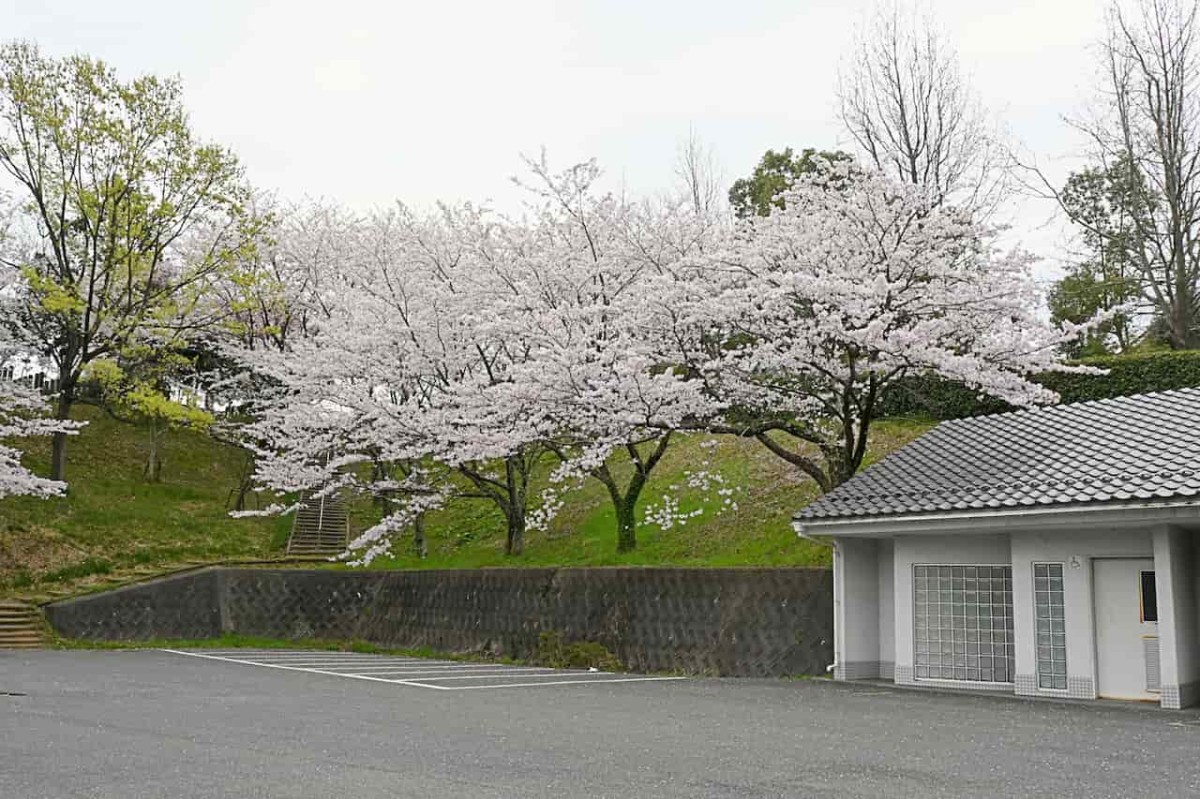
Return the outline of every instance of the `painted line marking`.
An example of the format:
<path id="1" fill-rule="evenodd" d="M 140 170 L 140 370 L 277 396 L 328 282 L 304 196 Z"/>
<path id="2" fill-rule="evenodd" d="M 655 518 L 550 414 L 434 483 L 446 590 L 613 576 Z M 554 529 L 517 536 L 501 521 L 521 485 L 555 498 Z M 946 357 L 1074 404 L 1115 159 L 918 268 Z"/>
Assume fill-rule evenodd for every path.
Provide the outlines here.
<path id="1" fill-rule="evenodd" d="M 243 654 L 252 655 L 271 655 L 301 657 L 323 656 L 336 657 L 406 657 L 411 660 L 416 659 L 416 655 L 409 655 L 390 653 L 383 651 L 355 651 L 351 649 L 223 649 L 204 647 L 196 647 L 212 653 L 219 653 L 225 655 Z"/>
<path id="2" fill-rule="evenodd" d="M 465 667 L 459 666 L 438 666 L 424 667 L 414 666 L 402 668 L 385 668 L 367 667 L 348 670 L 355 673 L 374 674 L 383 674 L 387 673 L 402 674 L 408 672 L 439 672 L 458 673 L 485 670 L 496 671 L 503 670 L 507 673 L 519 673 L 534 670 L 541 671 L 547 669 L 535 667 L 518 667 L 490 666 L 482 665 Z"/>
<path id="3" fill-rule="evenodd" d="M 222 650 L 202 648 L 198 648 L 194 651 L 231 656 L 244 654 L 256 656 L 285 658 L 290 657 L 333 658 L 337 657 L 350 659 L 379 658 L 414 660 L 430 659 L 412 655 L 386 653 L 356 652 L 332 650 L 265 650 L 245 652 L 238 650 Z"/>
<path id="4" fill-rule="evenodd" d="M 323 674 L 329 676 L 336 676 L 354 679 L 392 684 L 412 685 L 433 688 L 439 690 L 453 690 L 445 687 L 422 685 L 418 683 L 401 680 L 394 680 L 366 675 L 346 674 L 311 668 L 298 667 L 269 663 L 261 663 L 250 660 L 237 659 L 226 657 L 209 655 L 170 649 L 164 649 L 161 651 L 192 657 L 225 662 L 306 673 Z"/>
<path id="5" fill-rule="evenodd" d="M 438 684 L 443 680 L 492 680 L 508 678 L 513 679 L 522 679 L 538 677 L 556 677 L 563 673 L 552 668 L 546 670 L 549 674 L 531 674 L 527 672 L 516 674 L 509 672 L 489 672 L 485 674 L 476 673 L 472 674 L 446 674 L 438 672 L 411 672 L 405 675 L 406 679 L 410 677 L 417 677 L 424 674 L 424 681 L 433 681 Z"/>
<path id="6" fill-rule="evenodd" d="M 386 655 L 373 655 L 365 657 L 339 657 L 335 655 L 289 655 L 285 656 L 277 655 L 247 655 L 240 653 L 209 653 L 226 657 L 255 657 L 259 660 L 274 660 L 282 662 L 305 661 L 334 661 L 348 663 L 356 663 L 373 662 L 379 660 L 401 663 L 418 663 L 430 660 L 438 660 L 450 663 L 455 661 L 447 660 L 442 657 L 394 657 Z"/>
<path id="7" fill-rule="evenodd" d="M 572 676 L 571 674 L 555 669 L 546 669 L 550 673 L 536 674 L 525 673 L 521 674 L 514 674 L 510 672 L 501 672 L 490 674 L 480 674 L 445 676 L 437 676 L 421 681 L 424 682 L 435 682 L 484 679 L 500 679 L 504 678 L 517 679 Z M 594 678 L 606 676 L 619 677 L 620 675 L 614 673 L 596 672 L 579 672 L 577 676 Z M 612 680 L 599 680 L 603 681 L 614 681 Z"/>
<path id="8" fill-rule="evenodd" d="M 364 666 L 354 667 L 350 666 L 326 667 L 326 671 L 340 671 L 345 668 L 347 672 L 366 674 L 378 673 L 399 674 L 406 672 L 476 672 L 482 669 L 495 672 L 506 667 L 503 666 L 488 666 L 481 663 L 477 666 L 406 666 L 399 668 L 392 666 Z M 509 668 L 510 672 L 522 672 L 535 667 L 529 666 L 523 666 L 516 668 Z"/>
<path id="9" fill-rule="evenodd" d="M 476 666 L 482 668 L 490 668 L 498 673 L 489 675 L 478 672 L 470 675 L 442 674 L 445 669 L 437 669 L 437 674 L 418 680 L 384 678 L 383 674 L 417 674 L 415 670 L 395 670 L 374 674 L 340 671 L 275 662 L 264 662 L 254 659 L 162 648 L 163 652 L 207 660 L 329 676 L 447 691 L 480 690 L 557 685 L 669 681 L 679 681 L 687 678 L 672 676 L 639 676 L 625 677 L 605 672 L 571 672 L 540 667 L 500 666 L 489 664 L 454 664 L 458 666 Z M 560 678 L 539 682 L 528 682 L 451 686 L 433 684 L 442 681 L 472 679 L 537 679 L 544 678 Z M 529 673 L 543 670 L 551 672 L 546 674 Z M 580 679 L 560 679 L 563 677 L 577 677 Z"/>
<path id="10" fill-rule="evenodd" d="M 386 663 L 376 664 L 370 661 L 364 661 L 348 663 L 343 661 L 283 661 L 263 660 L 255 658 L 238 658 L 242 659 L 252 659 L 256 662 L 305 667 L 328 668 L 344 668 L 348 669 L 364 667 L 383 666 L 394 668 L 418 667 L 420 663 Z M 435 662 L 431 665 L 447 667 L 462 667 L 462 665 L 450 662 Z"/>
<path id="11" fill-rule="evenodd" d="M 439 688 L 443 690 L 461 691 L 527 687 L 537 687 L 551 685 L 564 685 L 614 683 L 667 681 L 676 681 L 688 679 L 684 677 L 668 676 L 650 677 L 621 677 L 610 679 L 593 679 L 563 680 L 533 683 L 509 683 L 493 685 L 479 685 L 450 687 L 433 685 L 429 682 L 422 682 L 412 681 L 405 684 L 422 687 Z"/>

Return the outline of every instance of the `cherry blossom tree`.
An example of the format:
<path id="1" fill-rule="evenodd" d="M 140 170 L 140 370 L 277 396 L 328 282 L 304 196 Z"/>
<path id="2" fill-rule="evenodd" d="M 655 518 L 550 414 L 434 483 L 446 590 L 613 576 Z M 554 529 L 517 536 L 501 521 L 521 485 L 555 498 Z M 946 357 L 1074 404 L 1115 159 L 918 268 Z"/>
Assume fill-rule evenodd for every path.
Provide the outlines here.
<path id="1" fill-rule="evenodd" d="M 1018 405 L 1055 401 L 1056 395 L 1028 379 L 1033 373 L 1064 369 L 1055 356 L 1058 345 L 1079 335 L 1083 326 L 1052 327 L 1037 312 L 1039 297 L 1029 273 L 1030 255 L 996 249 L 996 230 L 974 221 L 971 214 L 943 204 L 941 192 L 839 161 L 799 180 L 786 195 L 786 204 L 766 217 L 745 219 L 720 250 L 682 262 L 644 304 L 644 319 L 663 348 L 660 358 L 675 364 L 724 405 L 719 415 L 694 424 L 712 431 L 755 437 L 769 450 L 799 468 L 826 492 L 851 477 L 862 464 L 872 424 L 884 394 L 905 374 L 933 373 Z"/>
<path id="2" fill-rule="evenodd" d="M 508 532 L 506 551 L 519 555 L 526 526 L 528 480 L 535 461 L 544 453 L 535 397 L 522 396 L 507 378 L 511 364 L 525 355 L 520 343 L 506 340 L 494 325 L 519 240 L 504 234 L 485 212 L 465 205 L 422 218 L 402 207 L 374 215 L 353 230 L 353 257 L 330 276 L 327 315 L 316 329 L 284 350 L 241 355 L 244 361 L 279 385 L 274 404 L 248 431 L 269 444 L 261 448 L 260 480 L 278 490 L 355 488 L 401 506 L 354 543 L 368 559 L 388 550 L 391 535 L 450 494 L 492 500 L 505 516 Z M 365 464 L 401 466 L 407 477 L 397 482 L 393 468 L 375 468 L 369 480 L 352 467 Z M 440 486 L 430 486 L 431 474 L 441 475 Z M 446 479 L 446 471 L 459 475 L 458 485 Z"/>
<path id="3" fill-rule="evenodd" d="M 711 401 L 698 384 L 663 366 L 640 338 L 639 297 L 670 264 L 701 247 L 707 229 L 717 226 L 722 211 L 713 192 L 704 192 L 703 168 L 693 157 L 678 193 L 640 204 L 593 191 L 600 172 L 592 161 L 555 174 L 541 161 L 528 164 L 535 179 L 530 187 L 544 203 L 538 208 L 526 272 L 527 283 L 514 292 L 525 299 L 519 312 L 507 314 L 508 335 L 530 347 L 531 356 L 513 369 L 513 380 L 537 394 L 553 435 L 547 446 L 562 460 L 551 480 L 562 482 L 588 476 L 603 484 L 614 506 L 618 552 L 636 548 L 637 506 L 651 475 L 668 448 L 673 432 L 684 419 L 707 415 Z"/>
<path id="4" fill-rule="evenodd" d="M 0 376 L 0 499 L 10 496 L 27 495 L 46 497 L 62 494 L 66 489 L 66 483 L 37 476 L 21 463 L 23 453 L 15 445 L 18 440 L 59 434 L 74 435 L 84 423 L 54 419 L 48 416 L 51 410 L 46 400 L 38 391 L 18 380 L 14 380 L 3 367 L 12 368 L 13 360 L 20 355 L 10 347 L 0 343 L 0 371 L 5 371 Z"/>
<path id="5" fill-rule="evenodd" d="M 852 475 L 861 464 L 879 402 L 898 379 L 912 373 L 934 373 L 1019 404 L 1055 399 L 1028 377 L 1058 367 L 1055 349 L 1079 329 L 1055 329 L 1040 318 L 1027 254 L 995 250 L 995 231 L 945 203 L 936 191 L 838 161 L 801 180 L 788 194 L 783 209 L 733 226 L 698 207 L 689 193 L 637 202 L 596 191 L 599 169 L 591 162 L 553 173 L 543 161 L 530 162 L 532 200 L 525 216 L 513 220 L 475 206 L 444 207 L 424 216 L 401 206 L 343 227 L 323 289 L 322 320 L 285 347 L 250 350 L 238 357 L 272 382 L 274 395 L 248 433 L 260 444 L 259 480 L 280 492 L 356 490 L 373 495 L 390 510 L 352 546 L 360 563 L 389 551 L 395 537 L 451 498 L 489 500 L 506 519 L 506 553 L 520 554 L 527 528 L 544 526 L 567 491 L 588 477 L 603 483 L 616 510 L 618 550 L 636 547 L 637 510 L 645 487 L 678 430 L 753 436 L 829 490 Z M 557 457 L 548 492 L 530 497 L 533 470 L 549 452 Z M 670 495 L 646 514 L 662 526 L 687 519 Z M 721 480 L 696 469 L 687 482 L 733 502 Z"/>
<path id="6" fill-rule="evenodd" d="M 308 328 L 328 314 L 328 286 L 349 261 L 358 218 L 337 204 L 323 200 L 283 203 L 270 196 L 261 194 L 254 197 L 253 216 L 265 221 L 252 246 L 244 248 L 236 271 L 215 281 L 209 301 L 218 306 L 213 313 L 223 319 L 223 333 L 244 348 L 270 347 L 285 351 L 290 339 L 306 335 Z M 214 229 L 201 239 L 203 247 L 211 247 L 210 241 L 227 236 L 226 230 Z"/>
<path id="7" fill-rule="evenodd" d="M 637 303 L 626 300 L 703 238 L 704 221 L 689 198 L 636 205 L 593 189 L 600 170 L 591 162 L 554 174 L 541 160 L 530 163 L 532 200 L 526 216 L 514 221 L 474 206 L 444 207 L 425 217 L 402 207 L 370 217 L 347 234 L 354 242 L 336 249 L 349 253 L 329 280 L 328 314 L 314 331 L 280 351 L 243 352 L 239 357 L 279 387 L 271 408 L 246 433 L 261 439 L 259 478 L 279 491 L 349 488 L 370 493 L 394 511 L 354 543 L 367 559 L 387 550 L 392 535 L 407 527 L 420 528 L 421 514 L 450 498 L 490 500 L 506 519 L 506 553 L 520 554 L 526 528 L 546 525 L 560 501 L 559 495 L 589 476 L 603 482 L 616 508 L 618 548 L 628 550 L 636 544 L 636 509 L 643 489 L 682 419 L 705 415 L 711 402 L 700 385 L 663 366 L 638 339 Z M 549 492 L 530 497 L 530 474 L 547 452 L 559 456 Z M 372 463 L 370 480 L 355 466 Z"/>

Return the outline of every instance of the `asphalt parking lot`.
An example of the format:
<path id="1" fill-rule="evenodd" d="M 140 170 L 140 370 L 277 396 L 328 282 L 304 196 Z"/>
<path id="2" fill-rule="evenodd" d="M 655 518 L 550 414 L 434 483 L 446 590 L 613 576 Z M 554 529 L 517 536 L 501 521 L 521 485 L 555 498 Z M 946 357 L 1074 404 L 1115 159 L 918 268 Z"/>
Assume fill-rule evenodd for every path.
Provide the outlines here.
<path id="1" fill-rule="evenodd" d="M 845 686 L 822 681 L 682 680 L 626 681 L 583 673 L 534 679 L 527 673 L 497 669 L 499 680 L 449 680 L 481 669 L 434 670 L 450 662 L 350 658 L 306 667 L 305 656 L 246 651 L 180 653 L 148 650 L 0 652 L 0 795 L 17 799 L 48 797 L 691 797 L 1200 796 L 1200 714 L 1121 705 L 1033 702 L 1008 698 L 923 693 L 872 685 Z M 421 686 L 433 676 L 435 685 L 490 684 L 489 690 L 451 690 Z"/>

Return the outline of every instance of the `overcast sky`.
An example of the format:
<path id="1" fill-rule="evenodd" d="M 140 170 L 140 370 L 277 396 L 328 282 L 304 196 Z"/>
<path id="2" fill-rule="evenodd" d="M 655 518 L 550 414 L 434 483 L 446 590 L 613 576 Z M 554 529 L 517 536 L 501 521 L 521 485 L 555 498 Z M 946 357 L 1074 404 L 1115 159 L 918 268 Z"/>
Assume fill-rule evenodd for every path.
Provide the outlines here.
<path id="1" fill-rule="evenodd" d="M 0 37 L 33 39 L 49 54 L 85 53 L 108 60 L 127 76 L 144 72 L 180 75 L 196 129 L 239 153 L 254 184 L 290 196 L 322 196 L 362 207 L 399 198 L 418 205 L 441 199 L 492 200 L 503 208 L 515 205 L 518 190 L 507 180 L 522 169 L 519 155 L 547 149 L 552 164 L 565 165 L 594 155 L 614 182 L 638 193 L 668 184 L 677 146 L 690 129 L 717 153 L 728 182 L 749 172 L 766 148 L 849 146 L 835 119 L 834 92 L 838 67 L 855 28 L 868 14 L 869 0 L 738 0 L 632 0 L 461 2 L 250 0 L 0 0 Z M 1081 108 L 1090 90 L 1104 7 L 1100 0 L 935 0 L 925 3 L 953 41 L 978 94 L 1008 134 L 1058 176 L 1064 176 L 1081 146 L 1060 117 Z M 1043 226 L 1050 209 L 1027 202 L 1015 216 L 1017 232 L 1038 253 L 1050 256 L 1061 234 Z"/>

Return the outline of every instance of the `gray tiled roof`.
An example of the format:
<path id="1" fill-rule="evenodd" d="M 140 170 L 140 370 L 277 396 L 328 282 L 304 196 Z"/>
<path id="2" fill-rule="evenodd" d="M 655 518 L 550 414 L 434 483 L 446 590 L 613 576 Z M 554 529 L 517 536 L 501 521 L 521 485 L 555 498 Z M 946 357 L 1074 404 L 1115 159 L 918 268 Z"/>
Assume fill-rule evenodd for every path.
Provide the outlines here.
<path id="1" fill-rule="evenodd" d="M 807 521 L 855 517 L 875 517 L 1072 504 L 1200 498 L 1200 387 L 947 421 L 871 467 L 801 511 L 796 518 Z"/>

